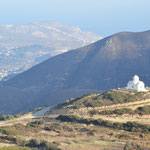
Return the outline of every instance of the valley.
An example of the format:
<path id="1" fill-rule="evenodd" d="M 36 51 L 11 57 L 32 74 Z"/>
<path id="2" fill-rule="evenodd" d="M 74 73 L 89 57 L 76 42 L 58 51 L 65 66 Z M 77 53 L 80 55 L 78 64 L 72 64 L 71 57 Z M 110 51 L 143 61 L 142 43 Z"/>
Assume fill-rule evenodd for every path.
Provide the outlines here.
<path id="1" fill-rule="evenodd" d="M 7 80 L 37 64 L 42 62 L 53 56 L 66 52 L 72 49 L 78 48 L 85 45 L 90 44 L 96 41 L 101 39 L 102 37 L 93 34 L 89 32 L 85 32 L 80 29 L 81 28 L 63 25 L 59 23 L 53 22 L 32 22 L 34 23 L 23 25 L 0 25 L 0 80 Z"/>

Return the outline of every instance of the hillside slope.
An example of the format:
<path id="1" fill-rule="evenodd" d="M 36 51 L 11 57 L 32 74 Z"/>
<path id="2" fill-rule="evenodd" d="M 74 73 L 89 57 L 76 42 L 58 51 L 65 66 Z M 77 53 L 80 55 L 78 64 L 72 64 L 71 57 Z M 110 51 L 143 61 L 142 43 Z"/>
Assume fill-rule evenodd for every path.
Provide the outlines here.
<path id="1" fill-rule="evenodd" d="M 9 149 L 14 148 L 22 148 L 21 146 L 25 146 L 24 149 L 28 149 L 49 147 L 53 150 L 58 150 L 62 149 L 71 150 L 104 150 L 108 149 L 112 150 L 115 149 L 124 150 L 128 149 L 143 150 L 150 150 L 150 92 L 143 92 L 120 90 L 113 89 L 102 93 L 103 94 L 94 94 L 94 93 L 75 98 L 75 99 L 72 98 L 61 104 L 57 105 L 53 107 L 42 108 L 38 108 L 33 111 L 26 114 L 21 115 L 17 115 L 11 116 L 12 115 L 4 116 L 6 115 L 0 117 L 0 130 L 1 140 L 0 149 L 4 149 L 5 145 L 9 146 Z"/>
<path id="2" fill-rule="evenodd" d="M 150 80 L 150 71 L 149 67 L 150 63 L 150 31 L 143 32 L 134 33 L 130 32 L 122 32 L 103 39 L 94 43 L 78 49 L 67 52 L 49 59 L 46 61 L 22 73 L 10 80 L 4 83 L 4 85 L 17 88 L 28 91 L 34 92 L 37 97 L 33 96 L 33 99 L 36 100 L 37 104 L 55 104 L 69 98 L 68 93 L 74 96 L 75 90 L 76 91 L 81 92 L 75 94 L 77 96 L 91 92 L 96 91 L 101 91 L 109 89 L 117 88 L 118 84 L 122 87 L 126 86 L 127 82 L 134 76 L 132 75 L 138 74 L 143 81 L 148 85 Z"/>
<path id="3" fill-rule="evenodd" d="M 8 81 L 6 84 L 12 86 L 22 88 L 34 87 L 43 86 L 47 86 L 53 89 L 59 88 L 84 89 L 95 89 L 104 90 L 117 87 L 118 84 L 125 86 L 127 82 L 131 79 L 134 74 L 138 74 L 142 79 L 145 83 L 149 84 L 150 74 L 149 66 L 150 62 L 150 30 L 145 32 L 137 33 L 130 33 L 126 32 L 120 33 L 114 35 L 87 46 L 62 54 L 52 58 L 38 65 Z"/>

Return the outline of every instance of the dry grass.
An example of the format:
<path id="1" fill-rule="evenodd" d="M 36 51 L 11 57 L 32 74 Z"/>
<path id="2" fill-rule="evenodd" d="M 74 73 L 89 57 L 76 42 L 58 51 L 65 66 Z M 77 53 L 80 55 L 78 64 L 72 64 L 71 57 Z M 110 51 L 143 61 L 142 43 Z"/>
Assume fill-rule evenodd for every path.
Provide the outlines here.
<path id="1" fill-rule="evenodd" d="M 0 143 L 0 147 L 13 146 L 17 146 L 14 144 L 2 143 Z"/>
<path id="2" fill-rule="evenodd" d="M 112 116 L 114 115 L 106 116 L 102 115 L 98 115 L 93 118 L 103 118 L 101 119 L 106 120 L 114 122 L 118 122 L 125 123 L 129 121 L 134 122 L 136 122 L 144 124 L 150 124 L 150 115 L 146 115 L 142 116 L 138 115 L 128 115 L 118 116 L 116 115 Z"/>
<path id="3" fill-rule="evenodd" d="M 99 150 L 116 148 L 117 149 L 122 149 L 122 148 L 124 144 L 116 143 L 119 142 L 123 142 L 123 143 L 127 141 L 127 139 L 120 139 L 118 138 L 120 134 L 124 134 L 129 135 L 133 141 L 135 141 L 142 144 L 147 147 L 150 148 L 150 134 L 145 134 L 135 133 L 119 130 L 115 130 L 103 127 L 99 127 L 92 125 L 87 125 L 71 123 L 61 123 L 55 120 L 55 117 L 59 115 L 59 113 L 67 113 L 79 115 L 81 117 L 89 118 L 90 116 L 88 111 L 93 110 L 92 106 L 91 108 L 71 109 L 55 110 L 52 115 L 45 116 L 45 118 L 43 118 L 46 122 L 46 123 L 36 128 L 28 127 L 26 127 L 27 123 L 33 121 L 41 119 L 39 118 L 32 118 L 19 120 L 15 120 L 7 124 L 1 126 L 7 126 L 11 128 L 11 126 L 15 127 L 16 124 L 20 123 L 24 125 L 19 128 L 16 126 L 17 129 L 22 131 L 24 135 L 20 135 L 18 136 L 22 139 L 28 140 L 33 139 L 45 140 L 51 142 L 52 142 L 56 141 L 61 143 L 60 147 L 64 150 Z M 149 124 L 150 124 L 150 115 L 146 115 L 142 116 L 138 115 L 131 115 L 127 114 L 129 115 L 121 115 L 123 116 L 115 115 L 95 115 L 93 116 L 95 119 L 100 118 L 111 121 L 116 122 L 120 122 L 135 121 L 140 123 Z M 146 105 L 150 105 L 150 99 L 146 99 L 141 101 L 119 104 L 108 106 L 97 107 L 93 108 L 96 109 L 100 111 L 107 110 L 119 109 L 124 108 L 130 108 L 134 110 L 138 107 L 140 107 Z M 59 123 L 63 130 L 59 131 L 54 131 L 56 130 L 48 131 L 44 130 L 44 126 L 47 125 L 56 124 L 54 123 Z M 0 146 L 9 146 L 9 144 L 4 143 L 0 143 Z"/>
<path id="4" fill-rule="evenodd" d="M 67 146 L 64 146 L 63 149 L 66 150 L 101 150 L 108 149 L 112 148 L 111 149 L 113 148 L 118 149 L 116 148 L 121 149 L 123 149 L 123 145 L 120 145 L 112 143 L 101 141 L 96 141 L 92 143 L 91 142 L 85 143 L 87 142 L 83 143 L 79 143 L 81 142 Z"/>
<path id="5" fill-rule="evenodd" d="M 110 121 L 114 122 L 118 122 L 125 123 L 129 121 L 136 122 L 144 124 L 150 124 L 150 115 L 144 115 L 142 116 L 137 114 L 133 115 L 127 114 L 119 116 L 121 115 L 118 115 L 113 114 L 111 115 L 94 115 L 93 118 L 97 119 L 99 118 Z M 144 100 L 136 102 L 121 104 L 114 105 L 110 106 L 107 106 L 104 110 L 103 106 L 102 108 L 99 108 L 97 109 L 101 111 L 106 110 L 111 110 L 125 108 L 129 108 L 134 110 L 139 107 L 145 106 L 146 105 L 150 105 L 150 99 L 145 99 L 147 100 Z M 88 114 L 85 115 L 86 118 L 91 116 Z"/>

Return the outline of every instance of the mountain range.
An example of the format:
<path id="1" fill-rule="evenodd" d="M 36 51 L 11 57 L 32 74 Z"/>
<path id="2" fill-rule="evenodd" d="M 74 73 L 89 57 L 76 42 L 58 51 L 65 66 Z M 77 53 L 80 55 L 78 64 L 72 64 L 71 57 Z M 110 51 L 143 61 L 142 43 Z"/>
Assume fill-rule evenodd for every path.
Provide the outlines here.
<path id="1" fill-rule="evenodd" d="M 89 32 L 85 32 L 80 29 L 81 28 L 76 27 L 63 25 L 59 23 L 51 22 L 33 22 L 33 23 L 25 25 L 0 25 L 0 75 L 0 79 L 8 75 L 10 76 L 6 78 L 3 78 L 6 80 L 10 78 L 14 75 L 18 73 L 22 72 L 39 63 L 51 57 L 52 56 L 65 52 L 71 49 L 73 49 L 89 44 L 98 40 L 102 38 L 103 37 L 101 37 Z"/>
<path id="2" fill-rule="evenodd" d="M 60 103 L 69 98 L 78 96 L 92 92 L 99 92 L 110 89 L 117 88 L 118 84 L 122 87 L 126 86 L 127 82 L 136 74 L 149 86 L 150 80 L 150 71 L 149 67 L 150 63 L 150 31 L 143 32 L 121 32 L 105 38 L 89 45 L 55 56 L 39 64 L 24 72 L 5 82 L 1 86 L 1 88 L 6 90 L 8 88 L 8 93 L 2 92 L 2 95 L 0 92 L 1 102 L 4 98 L 9 97 L 9 98 L 5 100 L 5 107 L 0 106 L 1 111 L 4 113 L 14 113 L 26 111 L 33 108 L 43 105 L 52 105 Z M 12 89 L 18 91 L 16 96 L 12 91 L 11 93 Z M 17 107 L 16 107 L 18 103 L 22 106 Z M 11 105 L 7 105 L 12 101 Z M 26 96 L 20 96 L 21 94 Z"/>

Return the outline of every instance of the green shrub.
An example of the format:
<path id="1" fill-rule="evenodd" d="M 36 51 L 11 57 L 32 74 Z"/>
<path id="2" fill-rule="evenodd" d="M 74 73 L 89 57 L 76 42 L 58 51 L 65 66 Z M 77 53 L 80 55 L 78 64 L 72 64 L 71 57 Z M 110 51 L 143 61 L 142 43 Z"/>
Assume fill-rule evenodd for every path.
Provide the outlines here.
<path id="1" fill-rule="evenodd" d="M 53 125 L 46 126 L 44 129 L 48 131 L 61 131 L 62 129 L 63 128 L 59 125 L 57 125 L 53 124 Z"/>
<path id="2" fill-rule="evenodd" d="M 150 132 L 150 126 L 141 124 L 135 122 L 119 123 L 113 123 L 113 122 L 100 119 L 95 119 L 97 120 L 91 119 L 82 118 L 72 115 L 60 115 L 55 119 L 65 122 L 75 122 L 85 124 L 93 124 L 99 126 L 109 127 L 110 128 L 122 130 L 122 129 L 130 132 L 137 132 L 141 133 Z"/>
<path id="3" fill-rule="evenodd" d="M 102 95 L 104 99 L 108 99 L 112 101 L 114 105 L 115 104 L 119 103 L 132 102 L 138 100 L 141 94 L 136 95 L 138 94 L 135 92 L 133 94 L 129 93 L 127 93 L 116 91 L 118 92 L 114 91 L 108 91 L 102 94 Z"/>
<path id="4" fill-rule="evenodd" d="M 58 145 L 54 143 L 51 143 L 46 141 L 42 141 L 39 146 L 39 147 L 44 149 L 44 148 L 48 150 L 59 150 L 58 147 Z"/>
<path id="5" fill-rule="evenodd" d="M 55 141 L 52 143 L 58 146 L 61 145 L 60 142 L 56 141 Z"/>
<path id="6" fill-rule="evenodd" d="M 133 143 L 126 143 L 123 149 L 124 150 L 143 150 L 143 148 L 137 144 Z"/>
<path id="7" fill-rule="evenodd" d="M 15 143 L 16 142 L 16 138 L 13 136 L 9 136 L 11 135 L 7 136 L 2 136 L 0 137 L 1 141 L 5 143 L 5 142 L 10 141 L 8 142 Z"/>
<path id="8" fill-rule="evenodd" d="M 6 135 L 8 136 L 1 136 L 0 138 L 2 143 L 3 141 L 4 143 L 9 141 L 9 143 L 16 144 L 20 146 L 25 146 L 27 143 L 27 141 L 23 140 L 20 138 L 16 136 L 10 135 Z"/>
<path id="9" fill-rule="evenodd" d="M 13 135 L 14 136 L 22 134 L 20 131 L 13 128 L 0 128 L 0 132 L 7 135 Z"/>
<path id="10" fill-rule="evenodd" d="M 0 121 L 11 120 L 15 118 L 17 118 L 23 115 L 21 114 L 15 114 L 17 115 L 12 116 L 14 115 L 1 115 L 0 117 Z"/>
<path id="11" fill-rule="evenodd" d="M 139 107 L 135 110 L 135 113 L 137 113 L 141 115 L 143 115 L 150 114 L 150 105 L 145 105 L 147 106 Z"/>
<path id="12" fill-rule="evenodd" d="M 93 131 L 88 131 L 87 134 L 91 136 L 94 136 L 95 134 L 95 132 Z"/>
<path id="13" fill-rule="evenodd" d="M 114 104 L 123 103 L 132 102 L 140 100 L 144 98 L 144 94 L 141 92 L 131 91 L 133 92 L 124 92 L 111 90 L 106 92 L 105 92 L 101 94 L 90 94 L 86 95 L 70 100 L 68 100 L 65 102 L 56 106 L 55 109 L 59 109 L 66 106 L 70 105 L 70 108 L 75 109 L 77 109 L 85 107 L 93 107 L 106 106 Z"/>
<path id="14" fill-rule="evenodd" d="M 17 118 L 21 117 L 23 114 L 15 114 L 14 117 Z"/>
<path id="15" fill-rule="evenodd" d="M 72 115 L 60 115 L 55 119 L 60 120 L 64 122 L 78 122 L 80 119 L 80 117 Z"/>
<path id="16" fill-rule="evenodd" d="M 99 114 L 104 115 L 117 114 L 117 115 L 130 114 L 134 112 L 132 109 L 126 108 L 122 108 L 122 109 L 108 110 L 103 111 L 99 112 Z"/>
<path id="17" fill-rule="evenodd" d="M 14 119 L 14 116 L 10 115 L 1 115 L 0 118 L 1 121 L 9 120 Z"/>
<path id="18" fill-rule="evenodd" d="M 10 147 L 0 147 L 0 150 L 32 150 L 30 148 L 26 147 L 13 146 L 8 146 Z"/>
<path id="19" fill-rule="evenodd" d="M 125 130 L 132 132 L 140 132 L 138 133 L 145 132 L 149 132 L 150 130 L 150 126 L 141 124 L 134 122 L 126 122 L 128 123 L 124 123 L 123 126 Z"/>
<path id="20" fill-rule="evenodd" d="M 26 146 L 31 147 L 39 147 L 40 143 L 39 141 L 35 139 L 31 139 L 29 142 L 29 143 L 26 144 Z"/>
<path id="21" fill-rule="evenodd" d="M 27 124 L 27 126 L 34 127 L 38 127 L 45 123 L 45 121 L 43 120 L 39 120 L 41 121 L 34 121 Z"/>
<path id="22" fill-rule="evenodd" d="M 90 115 L 94 115 L 99 114 L 99 111 L 97 110 L 92 110 L 88 113 L 90 113 Z"/>
<path id="23" fill-rule="evenodd" d="M 90 111 L 91 116 L 92 115 L 97 114 L 106 115 L 115 114 L 119 115 L 128 114 L 136 114 L 143 115 L 150 114 L 150 105 L 145 105 L 147 106 L 139 107 L 135 110 L 133 110 L 129 108 L 116 109 L 112 110 L 107 110 L 99 112 L 100 111 L 94 110 Z"/>
<path id="24" fill-rule="evenodd" d="M 120 123 L 117 122 L 113 123 L 114 130 L 115 129 L 122 129 L 120 130 L 125 129 L 123 127 L 123 123 Z"/>
<path id="25" fill-rule="evenodd" d="M 123 139 L 127 140 L 131 139 L 130 135 L 126 134 L 120 134 L 116 137 L 118 137 L 118 139 Z"/>
<path id="26" fill-rule="evenodd" d="M 32 139 L 25 145 L 32 148 L 44 149 L 47 150 L 60 150 L 58 147 L 58 143 L 52 143 L 42 140 L 44 141 L 39 141 L 35 139 Z"/>

